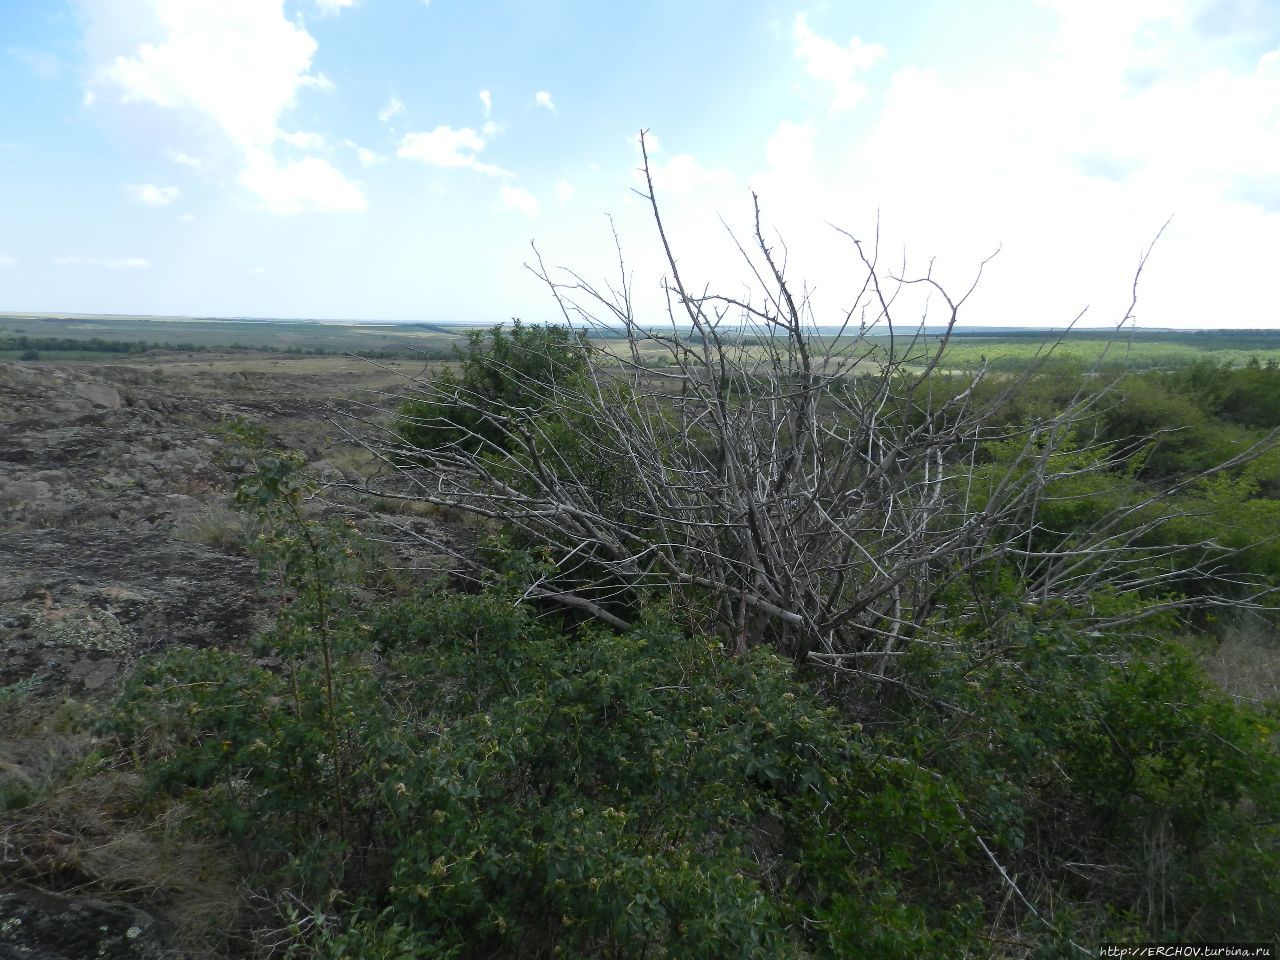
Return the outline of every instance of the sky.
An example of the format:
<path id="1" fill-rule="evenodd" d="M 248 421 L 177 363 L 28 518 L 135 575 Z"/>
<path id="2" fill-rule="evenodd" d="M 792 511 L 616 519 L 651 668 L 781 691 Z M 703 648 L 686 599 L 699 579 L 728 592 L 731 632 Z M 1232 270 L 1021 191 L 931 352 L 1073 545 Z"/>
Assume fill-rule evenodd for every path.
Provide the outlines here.
<path id="1" fill-rule="evenodd" d="M 1138 288 L 1137 324 L 1149 327 L 1280 327 L 1280 0 L 914 0 L 900 3 L 803 0 L 659 0 L 629 4 L 550 0 L 0 0 L 0 311 L 484 322 L 557 320 L 557 301 L 526 265 L 568 268 L 603 291 L 619 285 L 618 236 L 641 322 L 665 323 L 663 253 L 642 185 L 638 133 L 643 129 L 666 231 L 686 285 L 743 297 L 754 279 L 737 245 L 751 245 L 756 193 L 767 238 L 822 324 L 837 322 L 855 301 L 863 278 L 851 237 L 878 248 L 888 275 L 932 278 L 958 296 L 994 252 L 960 317 L 962 325 L 1015 325 L 1115 324 L 1127 312 L 1140 255 L 1157 239 Z M 896 305 L 900 322 L 945 320 L 939 297 L 914 284 Z"/>

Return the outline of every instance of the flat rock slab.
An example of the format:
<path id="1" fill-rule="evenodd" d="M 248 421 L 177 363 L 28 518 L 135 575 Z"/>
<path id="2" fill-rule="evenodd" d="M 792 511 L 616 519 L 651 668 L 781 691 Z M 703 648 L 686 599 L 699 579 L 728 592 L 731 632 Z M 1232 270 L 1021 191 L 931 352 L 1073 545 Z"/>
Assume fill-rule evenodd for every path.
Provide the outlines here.
<path id="1" fill-rule="evenodd" d="M 115 367 L 50 367 L 0 362 L 0 687 L 20 681 L 76 695 L 110 692 L 139 656 L 177 644 L 203 646 L 240 644 L 262 625 L 271 604 L 259 591 L 255 563 L 233 544 L 235 529 L 220 538 L 218 525 L 238 522 L 228 507 L 234 468 L 223 456 L 219 425 L 236 408 L 224 398 L 168 392 L 141 372 Z M 274 410 L 248 411 L 251 419 L 272 424 Z"/>
<path id="2" fill-rule="evenodd" d="M 261 624 L 265 612 L 254 561 L 151 532 L 129 533 L 119 530 L 45 529 L 0 536 L 0 568 L 6 575 L 0 586 L 0 685 L 36 675 L 46 682 L 68 682 L 74 691 L 92 691 L 106 687 L 138 656 L 178 643 L 196 646 L 227 646 L 244 642 Z"/>
<path id="3" fill-rule="evenodd" d="M 163 960 L 166 954 L 154 919 L 142 911 L 126 904 L 113 904 L 93 899 L 70 897 L 34 890 L 0 893 L 0 960 Z"/>

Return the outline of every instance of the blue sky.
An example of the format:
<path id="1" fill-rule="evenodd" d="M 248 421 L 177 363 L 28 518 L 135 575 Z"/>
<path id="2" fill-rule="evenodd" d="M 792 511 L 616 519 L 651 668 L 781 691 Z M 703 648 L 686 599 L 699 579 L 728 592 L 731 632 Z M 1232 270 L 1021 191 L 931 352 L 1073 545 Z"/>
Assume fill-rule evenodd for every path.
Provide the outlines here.
<path id="1" fill-rule="evenodd" d="M 1001 249 L 965 310 L 963 322 L 1062 325 L 1087 306 L 1086 322 L 1101 326 L 1124 315 L 1137 257 L 1171 216 L 1143 279 L 1138 317 L 1145 326 L 1280 326 L 1280 3 L 1260 0 L 1054 0 L 885 3 L 750 0 L 629 4 L 431 0 L 0 0 L 0 310 L 482 321 L 554 319 L 556 305 L 525 267 L 535 239 L 546 260 L 600 281 L 617 272 L 609 214 L 623 243 L 640 308 L 660 323 L 663 267 L 645 204 L 636 196 L 637 130 L 650 129 L 655 179 L 685 278 L 737 293 L 748 277 L 729 234 L 749 234 L 754 189 L 769 223 L 786 242 L 793 278 L 809 283 L 821 323 L 858 293 L 851 246 L 830 224 L 868 239 L 879 224 L 884 260 L 964 289 L 984 256 Z"/>

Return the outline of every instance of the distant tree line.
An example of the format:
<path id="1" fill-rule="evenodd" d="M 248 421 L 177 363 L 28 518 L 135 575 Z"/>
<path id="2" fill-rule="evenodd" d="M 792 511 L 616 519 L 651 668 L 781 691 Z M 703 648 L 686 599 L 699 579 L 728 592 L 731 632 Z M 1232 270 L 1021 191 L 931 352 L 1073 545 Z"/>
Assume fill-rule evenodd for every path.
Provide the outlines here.
<path id="1" fill-rule="evenodd" d="M 1116 342 L 1183 344 L 1207 351 L 1228 349 L 1243 350 L 1261 350 L 1280 349 L 1280 331 L 1252 329 L 1160 330 L 1126 330 L 1119 334 L 1113 329 L 1072 330 L 1060 335 L 1066 341 Z M 1028 341 L 1038 343 L 1050 340 L 1060 334 L 1041 328 L 1014 328 L 1006 330 L 954 330 L 949 336 L 954 340 Z"/>
<path id="2" fill-rule="evenodd" d="M 454 355 L 448 350 L 393 347 L 354 351 L 335 347 L 255 345 L 237 343 L 215 345 L 186 342 L 131 340 L 110 340 L 102 338 L 38 337 L 20 335 L 0 338 L 0 352 L 9 351 L 19 352 L 27 359 L 37 359 L 39 352 L 87 352 L 117 354 L 143 354 L 155 350 L 182 352 L 261 352 L 293 355 L 332 356 L 358 352 L 360 356 L 377 359 L 412 357 L 430 360 L 449 360 Z"/>

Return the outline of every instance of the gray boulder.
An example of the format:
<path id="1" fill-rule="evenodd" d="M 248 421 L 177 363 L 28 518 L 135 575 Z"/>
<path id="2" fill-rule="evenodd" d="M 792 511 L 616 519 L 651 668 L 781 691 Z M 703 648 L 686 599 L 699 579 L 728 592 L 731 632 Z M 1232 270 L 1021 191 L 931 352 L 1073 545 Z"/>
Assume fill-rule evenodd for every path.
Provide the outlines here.
<path id="1" fill-rule="evenodd" d="M 88 381 L 82 381 L 74 384 L 73 390 L 77 397 L 89 401 L 93 406 L 108 409 L 120 409 L 123 404 L 121 394 L 115 388 L 103 383 Z"/>

